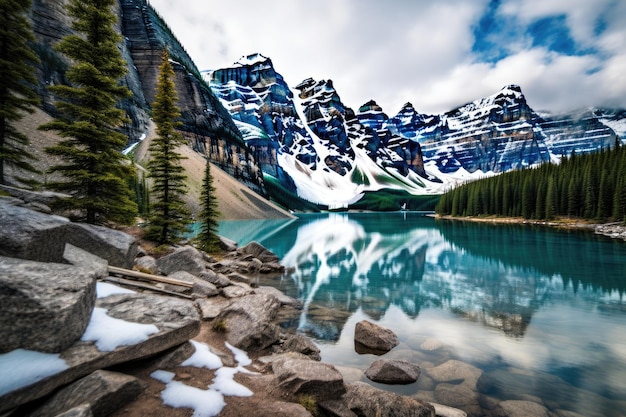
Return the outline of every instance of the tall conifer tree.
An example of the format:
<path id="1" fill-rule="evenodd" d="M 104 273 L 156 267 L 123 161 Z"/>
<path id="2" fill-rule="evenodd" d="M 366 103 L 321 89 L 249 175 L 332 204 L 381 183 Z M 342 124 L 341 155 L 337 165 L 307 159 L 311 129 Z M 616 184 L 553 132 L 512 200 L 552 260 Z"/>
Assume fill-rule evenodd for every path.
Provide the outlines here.
<path id="1" fill-rule="evenodd" d="M 213 252 L 219 250 L 220 246 L 220 240 L 217 232 L 218 228 L 218 220 L 219 212 L 217 208 L 218 204 L 216 196 L 216 190 L 213 184 L 213 179 L 211 173 L 211 163 L 207 160 L 201 196 L 202 210 L 200 214 L 201 230 L 198 238 L 201 248 L 208 252 Z"/>
<path id="2" fill-rule="evenodd" d="M 71 85 L 58 85 L 49 88 L 61 99 L 55 104 L 60 116 L 53 121 L 42 126 L 41 129 L 58 131 L 63 138 L 58 144 L 47 149 L 48 153 L 62 157 L 65 164 L 53 166 L 50 171 L 62 174 L 63 180 L 50 184 L 54 189 L 71 194 L 73 198 L 62 200 L 62 208 L 81 211 L 88 224 L 110 220 L 125 223 L 132 222 L 137 212 L 137 206 L 133 201 L 128 181 L 134 170 L 131 164 L 125 163 L 121 151 L 127 140 L 126 136 L 116 130 L 126 120 L 124 112 L 116 106 L 118 101 L 131 95 L 130 90 L 120 84 L 120 80 L 128 70 L 117 46 L 122 37 L 113 29 L 117 18 L 112 10 L 115 0 L 71 0 L 68 6 L 68 13 L 73 19 L 72 29 L 77 33 L 64 37 L 56 48 L 72 60 L 73 65 L 65 74 Z"/>
<path id="3" fill-rule="evenodd" d="M 176 148 L 185 143 L 181 134 L 175 129 L 182 124 L 178 120 L 181 112 L 177 106 L 177 95 L 174 82 L 174 72 L 170 61 L 168 52 L 164 51 L 162 57 L 155 100 L 152 106 L 153 118 L 156 125 L 157 137 L 152 140 L 150 147 L 151 156 L 148 164 L 149 176 L 153 182 L 151 196 L 154 200 L 151 206 L 150 224 L 147 235 L 148 238 L 162 244 L 171 243 L 179 239 L 188 226 L 190 219 L 189 213 L 184 204 L 182 197 L 186 191 L 185 182 L 186 176 L 180 161 L 184 158 L 176 152 Z"/>
<path id="4" fill-rule="evenodd" d="M 24 112 L 33 113 L 33 106 L 37 104 L 39 100 L 34 88 L 36 81 L 34 64 L 39 60 L 29 44 L 34 38 L 30 24 L 26 16 L 31 4 L 31 0 L 0 0 L 0 16 L 3 22 L 0 26 L 0 184 L 6 184 L 5 166 L 12 166 L 28 172 L 37 172 L 31 163 L 34 158 L 28 150 L 29 141 L 27 136 L 17 130 L 13 124 L 24 116 Z M 23 182 L 27 180 L 17 179 Z"/>

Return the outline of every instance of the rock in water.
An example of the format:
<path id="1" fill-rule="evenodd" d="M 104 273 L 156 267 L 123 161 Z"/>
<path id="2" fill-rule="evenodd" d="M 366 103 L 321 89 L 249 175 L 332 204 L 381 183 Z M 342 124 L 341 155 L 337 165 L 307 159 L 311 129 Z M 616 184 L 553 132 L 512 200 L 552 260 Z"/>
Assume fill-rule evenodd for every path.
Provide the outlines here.
<path id="1" fill-rule="evenodd" d="M 301 359 L 285 357 L 284 359 L 278 359 L 272 363 L 272 369 L 278 381 L 278 385 L 287 392 L 292 395 L 311 395 L 317 398 L 322 398 L 329 399 L 338 398 L 346 391 L 341 373 L 333 366 L 329 364 L 308 359 Z"/>
<path id="2" fill-rule="evenodd" d="M 368 321 L 364 320 L 357 323 L 355 329 L 355 342 L 357 350 L 363 347 L 372 351 L 371 353 L 384 353 L 389 351 L 399 344 L 397 336 L 390 330 L 377 325 Z"/>
<path id="3" fill-rule="evenodd" d="M 366 417 L 375 417 L 383 415 L 398 417 L 435 417 L 435 411 L 433 406 L 425 402 L 375 388 L 368 384 L 361 382 L 357 382 L 347 385 L 347 392 L 344 396 L 344 400 L 350 410 L 356 413 L 356 415 Z"/>
<path id="4" fill-rule="evenodd" d="M 96 273 L 70 265 L 46 263 L 11 258 L 0 257 L 0 352 L 7 352 L 20 348 L 50 353 L 61 352 L 79 339 L 88 325 L 96 298 Z"/>
<path id="5" fill-rule="evenodd" d="M 417 381 L 420 374 L 420 367 L 409 362 L 398 360 L 393 360 L 381 359 L 372 363 L 369 368 L 365 371 L 365 375 L 372 381 L 387 384 L 409 384 Z"/>

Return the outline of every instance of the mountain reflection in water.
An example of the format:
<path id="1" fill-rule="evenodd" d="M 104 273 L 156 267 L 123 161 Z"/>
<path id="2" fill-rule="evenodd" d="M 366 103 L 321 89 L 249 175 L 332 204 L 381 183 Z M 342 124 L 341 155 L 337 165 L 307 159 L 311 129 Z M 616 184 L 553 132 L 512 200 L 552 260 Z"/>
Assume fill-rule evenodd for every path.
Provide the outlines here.
<path id="1" fill-rule="evenodd" d="M 302 215 L 295 221 L 251 226 L 262 233 L 243 233 L 239 245 L 255 239 L 278 255 L 285 266 L 293 267 L 293 272 L 277 278 L 259 278 L 259 284 L 273 286 L 304 302 L 299 315 L 286 324 L 313 337 L 321 348 L 324 361 L 363 371 L 373 359 L 354 352 L 353 332 L 356 321 L 368 319 L 394 330 L 402 345 L 390 353 L 420 363 L 438 363 L 457 358 L 480 368 L 483 373 L 478 385 L 482 395 L 505 399 L 523 399 L 525 395 L 538 397 L 553 410 L 563 408 L 590 416 L 623 416 L 620 410 L 626 409 L 626 244 L 588 233 L 515 225 L 493 225 L 437 220 L 407 212 L 401 213 L 343 213 Z M 247 229 L 246 223 L 220 224 L 220 233 L 228 237 Z M 394 392 L 420 396 L 417 388 L 393 387 Z M 445 347 L 428 353 L 421 347 L 434 343 Z"/>

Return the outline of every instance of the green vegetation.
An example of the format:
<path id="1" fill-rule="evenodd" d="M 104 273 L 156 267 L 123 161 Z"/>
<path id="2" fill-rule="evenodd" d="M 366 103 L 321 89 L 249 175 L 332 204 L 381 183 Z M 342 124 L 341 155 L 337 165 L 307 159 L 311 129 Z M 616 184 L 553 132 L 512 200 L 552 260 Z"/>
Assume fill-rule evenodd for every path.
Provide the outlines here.
<path id="1" fill-rule="evenodd" d="M 373 192 L 368 192 L 358 201 L 349 207 L 350 209 L 380 211 L 395 211 L 400 210 L 401 206 L 406 203 L 406 209 L 414 211 L 433 211 L 438 202 L 440 197 L 437 195 L 412 195 L 402 190 L 388 189 L 384 189 Z"/>
<path id="2" fill-rule="evenodd" d="M 57 46 L 58 51 L 66 55 L 73 63 L 66 75 L 70 85 L 56 85 L 48 88 L 60 99 L 55 104 L 59 116 L 54 120 L 41 126 L 40 129 L 57 131 L 63 139 L 58 144 L 47 149 L 48 153 L 61 157 L 66 164 L 52 166 L 50 171 L 60 173 L 64 179 L 48 185 L 55 190 L 71 194 L 72 198 L 60 200 L 59 207 L 81 213 L 79 217 L 89 223 L 112 221 L 130 224 L 137 214 L 137 206 L 132 200 L 132 193 L 129 186 L 135 169 L 120 152 L 128 138 L 116 130 L 126 121 L 124 112 L 115 106 L 118 101 L 131 95 L 129 88 L 119 84 L 127 69 L 117 46 L 122 37 L 115 31 L 116 17 L 112 9 L 116 2 L 112 0 L 71 0 L 68 6 L 68 13 L 73 19 L 72 29 L 77 33 L 64 37 Z"/>
<path id="3" fill-rule="evenodd" d="M 211 165 L 207 159 L 201 195 L 202 210 L 199 217 L 201 222 L 200 231 L 198 238 L 200 248 L 207 252 L 214 252 L 220 250 L 220 239 L 218 233 L 218 222 L 219 212 L 217 208 L 218 204 L 216 194 L 216 190 L 213 184 L 213 179 L 210 171 Z"/>
<path id="4" fill-rule="evenodd" d="M 176 129 L 182 123 L 176 120 L 180 117 L 180 111 L 176 104 L 177 96 L 174 81 L 174 73 L 168 53 L 165 49 L 163 53 L 154 104 L 152 106 L 153 119 L 156 125 L 157 136 L 150 144 L 151 155 L 148 164 L 149 176 L 153 182 L 153 188 L 151 194 L 153 201 L 150 211 L 150 223 L 145 237 L 161 244 L 176 242 L 187 229 L 190 221 L 189 213 L 182 199 L 186 189 L 185 183 L 186 177 L 180 161 L 184 158 L 175 151 L 177 147 L 185 143 L 184 138 Z"/>
<path id="5" fill-rule="evenodd" d="M 573 217 L 596 221 L 626 221 L 626 149 L 617 142 L 615 148 L 591 154 L 577 155 L 573 154 L 568 158 L 564 158 L 560 164 L 544 164 L 538 167 L 505 173 L 498 176 L 484 179 L 460 186 L 444 194 L 435 210 L 439 215 L 468 216 L 494 215 L 512 217 L 522 217 L 526 219 L 549 220 L 559 216 Z"/>
<path id="6" fill-rule="evenodd" d="M 213 331 L 217 333 L 225 333 L 228 331 L 228 327 L 226 321 L 223 319 L 217 319 L 213 321 L 212 326 Z"/>
<path id="7" fill-rule="evenodd" d="M 0 28 L 0 184 L 6 184 L 5 167 L 10 165 L 27 172 L 38 172 L 29 161 L 33 161 L 34 157 L 28 150 L 29 139 L 15 128 L 14 123 L 23 118 L 25 112 L 32 113 L 34 106 L 40 101 L 33 87 L 37 83 L 34 64 L 38 61 L 37 56 L 29 44 L 34 38 L 27 15 L 30 9 L 31 4 L 30 0 L 0 0 L 0 13 L 3 22 Z M 28 179 L 15 178 L 21 182 L 27 184 L 31 183 Z"/>
<path id="8" fill-rule="evenodd" d="M 319 212 L 321 208 L 317 205 L 301 198 L 294 192 L 287 189 L 278 182 L 274 177 L 264 174 L 264 183 L 270 199 L 279 205 L 286 208 L 299 211 Z"/>
<path id="9" fill-rule="evenodd" d="M 317 406 L 317 402 L 314 396 L 310 395 L 300 395 L 298 398 L 298 403 L 303 407 L 313 416 L 318 416 L 319 414 Z"/>

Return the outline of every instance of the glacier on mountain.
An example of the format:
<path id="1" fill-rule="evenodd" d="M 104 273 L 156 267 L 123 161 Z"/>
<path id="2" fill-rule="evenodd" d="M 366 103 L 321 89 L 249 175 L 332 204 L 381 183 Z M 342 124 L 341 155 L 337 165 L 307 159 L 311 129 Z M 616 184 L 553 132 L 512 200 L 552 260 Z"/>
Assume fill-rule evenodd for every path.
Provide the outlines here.
<path id="1" fill-rule="evenodd" d="M 402 190 L 412 195 L 438 194 L 460 183 L 486 176 L 559 159 L 574 152 L 590 152 L 614 146 L 617 138 L 616 129 L 623 135 L 626 126 L 625 111 L 590 110 L 561 116 L 535 112 L 528 104 L 519 85 L 509 85 L 492 95 L 469 103 L 442 114 L 431 115 L 421 114 L 409 102 L 391 119 L 373 99 L 361 106 L 356 113 L 342 102 L 331 80 L 305 79 L 291 89 L 275 69 L 270 59 L 260 54 L 252 54 L 242 58 L 231 67 L 202 73 L 211 88 L 231 115 L 263 172 L 277 180 L 284 188 L 313 203 L 332 209 L 348 208 L 366 193 L 383 189 Z"/>

